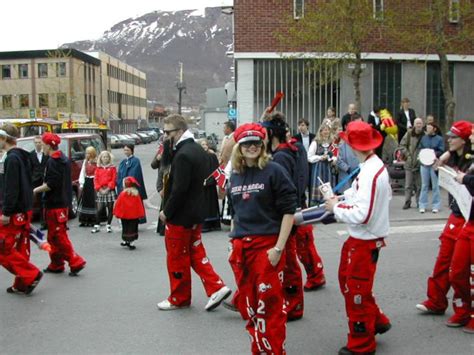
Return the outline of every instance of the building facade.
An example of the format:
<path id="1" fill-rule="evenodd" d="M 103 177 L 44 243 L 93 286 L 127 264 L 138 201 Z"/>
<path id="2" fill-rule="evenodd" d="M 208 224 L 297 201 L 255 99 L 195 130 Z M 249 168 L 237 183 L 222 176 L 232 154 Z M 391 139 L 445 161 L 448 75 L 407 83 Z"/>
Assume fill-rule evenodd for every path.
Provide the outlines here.
<path id="1" fill-rule="evenodd" d="M 73 49 L 45 50 L 9 52 L 0 52 L 0 118 L 26 118 L 33 117 L 33 111 L 39 117 L 46 117 L 62 120 L 72 118 L 85 122 L 93 122 L 112 119 L 146 119 L 146 74 L 104 53 L 98 52 L 86 53 Z"/>
<path id="2" fill-rule="evenodd" d="M 285 96 L 278 108 L 286 114 L 292 128 L 296 128 L 298 120 L 303 117 L 309 119 L 313 129 L 317 128 L 324 117 L 328 107 L 335 107 L 339 117 L 346 112 L 348 104 L 354 101 L 353 81 L 350 74 L 352 68 L 350 64 L 320 65 L 316 68 L 312 59 L 319 55 L 303 48 L 292 48 L 290 44 L 280 42 L 275 35 L 275 30 L 284 24 L 284 20 L 291 16 L 297 21 L 304 16 L 305 6 L 317 4 L 318 0 L 291 0 L 272 2 L 270 12 L 268 1 L 234 0 L 234 55 L 236 70 L 237 104 L 239 122 L 255 121 L 270 103 L 277 91 L 283 91 Z M 363 72 L 361 78 L 361 107 L 359 111 L 365 118 L 376 104 L 388 108 L 394 116 L 399 111 L 401 98 L 408 97 L 418 116 L 424 117 L 432 113 L 442 126 L 445 118 L 444 99 L 441 87 L 440 67 L 437 55 L 422 53 L 398 43 L 385 41 L 381 38 L 375 38 L 364 46 L 363 61 Z M 474 120 L 474 101 L 472 97 L 474 86 L 474 49 L 466 45 L 462 53 L 453 53 L 448 55 L 451 67 L 451 77 L 456 105 L 456 118 Z M 373 0 L 374 16 L 394 4 L 405 7 L 426 6 L 425 1 Z M 446 6 L 451 6 L 450 1 L 446 0 Z"/>

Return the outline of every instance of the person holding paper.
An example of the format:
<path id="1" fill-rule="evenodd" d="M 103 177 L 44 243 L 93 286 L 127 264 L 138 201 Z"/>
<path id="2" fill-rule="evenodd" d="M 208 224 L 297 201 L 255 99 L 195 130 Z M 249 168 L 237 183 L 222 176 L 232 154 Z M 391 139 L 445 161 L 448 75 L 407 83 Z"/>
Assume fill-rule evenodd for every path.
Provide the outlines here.
<path id="1" fill-rule="evenodd" d="M 428 280 L 427 299 L 415 307 L 423 313 L 439 315 L 444 314 L 448 306 L 447 293 L 451 285 L 454 290 L 453 303 L 454 315 L 449 318 L 445 324 L 449 327 L 461 327 L 469 323 L 470 296 L 464 292 L 466 285 L 463 275 L 469 271 L 466 262 L 466 254 L 463 248 L 467 248 L 467 236 L 463 236 L 461 232 L 466 221 L 456 200 L 450 194 L 449 201 L 452 212 L 440 237 L 440 247 L 432 275 Z M 472 129 L 472 123 L 465 121 L 456 121 L 448 133 L 449 154 L 446 155 L 447 159 L 446 165 L 461 172 L 467 172 L 473 160 L 468 158 L 471 149 L 469 139 Z M 444 161 L 443 156 L 439 160 Z"/>

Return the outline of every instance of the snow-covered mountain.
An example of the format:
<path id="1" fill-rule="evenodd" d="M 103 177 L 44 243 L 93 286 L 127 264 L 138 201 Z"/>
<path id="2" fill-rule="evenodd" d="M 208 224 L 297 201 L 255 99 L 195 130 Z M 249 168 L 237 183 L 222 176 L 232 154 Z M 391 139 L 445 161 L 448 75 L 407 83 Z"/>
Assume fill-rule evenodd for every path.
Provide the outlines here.
<path id="1" fill-rule="evenodd" d="M 147 73 L 148 83 L 148 98 L 157 100 L 161 103 L 167 105 L 175 105 L 177 98 L 176 82 L 178 75 L 178 63 L 182 62 L 184 66 L 184 79 L 188 88 L 183 98 L 183 104 L 187 106 L 205 103 L 205 88 L 223 86 L 231 77 L 232 60 L 226 57 L 225 53 L 232 49 L 232 26 L 231 17 L 221 13 L 221 9 L 216 7 L 199 10 L 187 10 L 171 12 L 157 11 L 135 18 L 130 18 L 115 25 L 98 39 L 64 44 L 63 47 L 70 47 L 86 51 L 103 51 Z"/>

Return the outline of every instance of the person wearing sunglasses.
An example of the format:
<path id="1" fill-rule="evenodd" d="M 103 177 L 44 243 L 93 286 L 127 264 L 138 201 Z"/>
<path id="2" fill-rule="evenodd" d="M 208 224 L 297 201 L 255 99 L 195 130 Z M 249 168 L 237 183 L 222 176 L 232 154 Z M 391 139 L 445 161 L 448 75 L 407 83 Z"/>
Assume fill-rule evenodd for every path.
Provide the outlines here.
<path id="1" fill-rule="evenodd" d="M 293 225 L 293 218 L 297 205 L 296 188 L 288 175 L 280 165 L 271 161 L 264 144 L 266 129 L 259 124 L 249 123 L 241 126 L 234 133 L 237 144 L 233 149 L 232 159 L 232 172 L 228 189 L 228 195 L 231 205 L 231 212 L 233 223 L 230 234 L 231 242 L 231 251 L 229 259 L 238 286 L 239 294 L 236 305 L 242 317 L 248 321 L 246 327 L 251 339 L 251 349 L 253 354 L 267 353 L 283 354 L 286 335 L 286 312 L 284 311 L 283 272 L 285 265 L 285 246 Z"/>

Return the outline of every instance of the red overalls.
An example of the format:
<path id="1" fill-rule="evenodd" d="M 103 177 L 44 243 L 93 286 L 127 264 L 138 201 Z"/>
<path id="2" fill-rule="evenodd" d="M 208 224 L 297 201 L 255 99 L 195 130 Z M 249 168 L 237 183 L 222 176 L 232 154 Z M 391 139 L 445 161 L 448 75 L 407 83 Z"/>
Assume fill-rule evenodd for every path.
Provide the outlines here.
<path id="1" fill-rule="evenodd" d="M 65 267 L 65 262 L 68 262 L 71 272 L 75 273 L 81 270 L 85 266 L 86 262 L 80 255 L 76 254 L 67 233 L 68 208 L 58 208 L 54 209 L 46 209 L 46 218 L 48 230 L 47 240 L 51 247 L 50 257 L 51 261 L 47 268 L 49 270 L 55 272 L 63 271 Z"/>
<path id="2" fill-rule="evenodd" d="M 208 258 L 203 244 L 201 238 L 201 225 L 197 225 L 193 228 L 186 228 L 182 226 L 174 225 L 166 222 L 165 233 L 165 243 L 167 254 L 167 266 L 170 283 L 170 295 L 167 300 L 172 304 L 179 307 L 191 305 L 191 266 L 198 275 L 202 281 L 206 293 L 208 297 L 222 288 L 225 284 L 219 276 L 214 270 Z"/>
<path id="3" fill-rule="evenodd" d="M 276 245 L 278 236 L 248 236 L 241 238 L 235 238 L 231 239 L 232 249 L 229 260 L 235 275 L 239 292 L 237 306 L 243 318 L 248 320 L 246 327 L 251 339 L 251 348 L 252 354 L 273 354 L 278 355 L 286 353 L 284 347 L 286 336 L 286 323 L 287 317 L 285 309 L 285 302 L 282 288 L 286 249 L 282 254 L 279 262 L 276 267 L 272 266 L 268 259 L 267 251 Z"/>
<path id="4" fill-rule="evenodd" d="M 29 262 L 30 252 L 29 232 L 31 217 L 31 213 L 26 214 L 20 213 L 10 217 L 10 223 L 7 225 L 0 225 L 0 264 L 11 273 L 15 275 L 13 287 L 19 291 L 23 291 L 34 282 L 40 271 L 36 266 Z"/>

